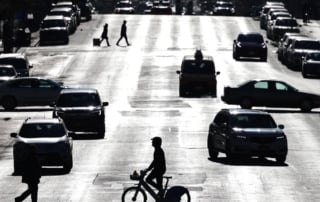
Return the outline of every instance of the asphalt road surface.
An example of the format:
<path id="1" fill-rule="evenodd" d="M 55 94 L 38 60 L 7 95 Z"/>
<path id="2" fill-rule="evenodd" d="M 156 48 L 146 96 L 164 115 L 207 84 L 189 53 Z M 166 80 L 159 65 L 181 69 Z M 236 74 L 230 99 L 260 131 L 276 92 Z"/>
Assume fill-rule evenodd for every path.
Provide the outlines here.
<path id="1" fill-rule="evenodd" d="M 26 52 L 34 66 L 30 75 L 49 78 L 62 82 L 71 87 L 92 87 L 98 89 L 104 101 L 109 101 L 110 105 L 106 109 L 106 139 L 82 138 L 74 140 L 74 166 L 70 174 L 64 174 L 59 167 L 43 167 L 43 176 L 39 185 L 39 202 L 86 202 L 119 201 L 124 188 L 134 184 L 128 177 L 133 171 L 147 168 L 152 159 L 153 151 L 150 138 L 154 136 L 162 136 L 167 162 L 167 175 L 174 176 L 169 185 L 184 185 L 190 190 L 192 201 L 202 202 L 219 201 L 255 202 L 286 201 L 320 201 L 320 165 L 319 161 L 320 151 L 320 109 L 315 109 L 310 113 L 301 113 L 299 109 L 273 109 L 259 108 L 270 112 L 278 124 L 284 124 L 289 148 L 287 159 L 284 165 L 277 164 L 274 159 L 250 159 L 236 163 L 227 161 L 224 154 L 220 154 L 216 162 L 209 160 L 206 145 L 209 124 L 219 109 L 240 106 L 225 105 L 220 98 L 224 85 L 234 85 L 250 79 L 278 79 L 289 83 L 301 90 L 315 93 L 319 92 L 320 79 L 304 79 L 299 72 L 292 71 L 278 61 L 276 55 L 276 48 L 270 41 L 268 45 L 269 51 L 268 62 L 252 61 L 235 61 L 232 57 L 232 42 L 240 31 L 258 31 L 265 35 L 265 31 L 259 29 L 259 23 L 251 18 L 233 17 L 189 16 L 102 15 L 94 15 L 92 21 L 81 23 L 76 33 L 71 36 L 69 45 L 32 47 L 20 49 L 21 52 Z M 24 107 L 8 113 L 0 107 L 0 201 L 11 201 L 26 189 L 26 185 L 21 183 L 21 176 L 12 176 L 13 168 L 12 145 L 14 141 L 8 134 L 17 131 L 26 117 L 51 117 L 52 113 L 50 107 Z M 218 98 L 207 97 L 180 98 L 178 94 L 178 76 L 175 71 L 179 69 L 183 55 L 193 54 L 196 48 L 201 48 L 204 54 L 212 55 L 215 61 L 217 71 L 222 72 L 218 77 Z M 100 36 L 104 23 L 109 23 L 109 40 L 112 46 L 108 48 L 104 41 L 100 48 L 92 46 L 92 38 Z M 114 45 L 120 36 L 120 27 L 124 19 L 127 19 L 128 39 L 131 44 L 128 48 L 123 40 L 119 46 Z M 303 26 L 303 30 L 306 34 L 317 36 L 317 27 Z"/>

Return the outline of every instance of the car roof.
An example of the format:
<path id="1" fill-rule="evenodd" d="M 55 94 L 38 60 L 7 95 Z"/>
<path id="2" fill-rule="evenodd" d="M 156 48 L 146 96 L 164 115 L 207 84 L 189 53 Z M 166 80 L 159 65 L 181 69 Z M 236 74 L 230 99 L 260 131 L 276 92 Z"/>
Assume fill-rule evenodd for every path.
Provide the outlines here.
<path id="1" fill-rule="evenodd" d="M 233 115 L 242 114 L 258 114 L 271 115 L 268 112 L 259 110 L 251 109 L 234 108 L 226 108 L 221 110 L 222 111 L 224 111 L 228 113 Z"/>
<path id="2" fill-rule="evenodd" d="M 71 93 L 69 94 L 76 93 L 98 93 L 97 89 L 91 88 L 67 88 L 69 89 L 64 89 L 59 93 L 62 94 L 67 94 Z"/>
<path id="3" fill-rule="evenodd" d="M 183 59 L 185 62 L 186 60 L 191 61 L 189 60 L 195 61 L 196 60 L 194 55 L 185 55 Z M 213 61 L 213 57 L 208 55 L 203 55 L 203 56 L 202 60 L 211 61 Z"/>
<path id="4" fill-rule="evenodd" d="M 24 124 L 30 124 L 45 123 L 62 123 L 62 120 L 59 118 L 41 118 L 43 119 L 39 118 L 27 118 L 24 122 Z"/>
<path id="5" fill-rule="evenodd" d="M 25 58 L 25 54 L 19 53 L 2 53 L 4 54 L 0 54 L 0 59 L 5 58 L 15 58 L 22 59 L 20 58 L 24 59 Z"/>

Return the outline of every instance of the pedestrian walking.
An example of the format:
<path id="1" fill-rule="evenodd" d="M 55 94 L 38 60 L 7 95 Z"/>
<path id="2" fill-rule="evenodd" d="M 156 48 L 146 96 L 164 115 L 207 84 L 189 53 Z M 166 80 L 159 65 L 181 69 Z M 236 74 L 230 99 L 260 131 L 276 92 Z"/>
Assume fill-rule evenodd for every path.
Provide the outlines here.
<path id="1" fill-rule="evenodd" d="M 100 43 L 101 44 L 103 40 L 106 40 L 107 46 L 110 46 L 108 38 L 108 25 L 106 22 L 103 28 L 103 31 L 100 38 L 101 38 Z"/>
<path id="2" fill-rule="evenodd" d="M 151 170 L 151 173 L 147 176 L 146 180 L 149 184 L 158 189 L 159 193 L 157 194 L 162 195 L 164 194 L 163 185 L 163 176 L 166 171 L 166 165 L 165 154 L 162 148 L 161 149 L 162 139 L 159 137 L 154 137 L 150 140 L 152 140 L 152 145 L 154 148 L 153 160 L 149 166 L 145 171 L 147 172 Z M 152 180 L 156 179 L 156 183 Z"/>
<path id="3" fill-rule="evenodd" d="M 119 42 L 124 38 L 125 38 L 127 45 L 128 46 L 132 45 L 128 42 L 127 35 L 127 31 L 126 22 L 128 21 L 124 20 L 122 25 L 121 28 L 120 37 L 117 42 L 116 45 L 119 46 Z"/>
<path id="4" fill-rule="evenodd" d="M 39 159 L 37 155 L 35 146 L 30 145 L 26 145 L 27 151 L 27 157 L 25 160 L 22 175 L 22 183 L 26 183 L 28 185 L 28 189 L 19 196 L 15 198 L 15 202 L 21 202 L 26 199 L 30 194 L 31 196 L 31 201 L 33 202 L 37 202 L 38 189 L 38 185 L 40 181 L 41 175 L 41 165 Z"/>

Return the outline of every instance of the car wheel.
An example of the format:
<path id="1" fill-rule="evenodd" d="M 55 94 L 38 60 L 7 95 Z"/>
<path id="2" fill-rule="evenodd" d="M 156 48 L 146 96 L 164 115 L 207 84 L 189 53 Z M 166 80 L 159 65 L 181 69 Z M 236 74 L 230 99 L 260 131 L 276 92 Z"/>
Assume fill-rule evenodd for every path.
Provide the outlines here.
<path id="1" fill-rule="evenodd" d="M 252 107 L 252 103 L 251 99 L 247 98 L 243 98 L 240 104 L 241 108 L 246 109 L 251 109 Z"/>
<path id="2" fill-rule="evenodd" d="M 11 96 L 6 96 L 8 97 L 4 97 L 2 100 L 2 105 L 5 110 L 12 110 L 17 106 L 17 102 L 15 98 Z"/>
<path id="3" fill-rule="evenodd" d="M 306 73 L 302 72 L 303 79 L 304 78 L 308 78 L 308 75 Z"/>
<path id="4" fill-rule="evenodd" d="M 239 60 L 240 57 L 239 56 L 237 52 L 235 50 L 233 54 L 235 55 L 233 56 L 235 60 Z"/>
<path id="5" fill-rule="evenodd" d="M 303 112 L 310 112 L 312 108 L 312 102 L 310 100 L 306 99 L 302 101 L 300 107 Z"/>
<path id="6" fill-rule="evenodd" d="M 208 151 L 210 158 L 214 160 L 217 159 L 218 153 L 220 153 L 213 148 L 214 146 L 214 144 L 212 142 L 212 137 L 209 135 L 208 134 L 207 145 Z"/>
<path id="7" fill-rule="evenodd" d="M 280 156 L 276 157 L 277 164 L 278 163 L 279 163 L 283 164 L 286 160 L 286 156 Z"/>
<path id="8" fill-rule="evenodd" d="M 71 170 L 73 166 L 73 159 L 72 154 L 65 163 L 64 162 L 63 168 L 66 173 L 70 173 Z"/>

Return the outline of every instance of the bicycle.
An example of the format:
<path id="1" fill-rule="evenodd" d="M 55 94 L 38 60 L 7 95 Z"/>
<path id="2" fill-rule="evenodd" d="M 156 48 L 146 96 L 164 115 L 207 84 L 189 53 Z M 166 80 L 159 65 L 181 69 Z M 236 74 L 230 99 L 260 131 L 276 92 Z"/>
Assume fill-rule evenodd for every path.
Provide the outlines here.
<path id="1" fill-rule="evenodd" d="M 163 176 L 163 179 L 167 179 L 164 188 L 164 192 L 163 196 L 156 194 L 150 186 L 144 179 L 147 173 L 146 171 L 141 170 L 139 175 L 135 170 L 131 176 L 130 177 L 131 180 L 136 180 L 140 182 L 134 186 L 129 187 L 125 189 L 123 193 L 121 198 L 123 202 L 146 202 L 147 200 L 147 196 L 146 191 L 151 195 L 156 202 L 190 202 L 191 198 L 188 189 L 182 186 L 175 186 L 168 188 L 169 179 L 172 179 L 172 176 Z"/>

